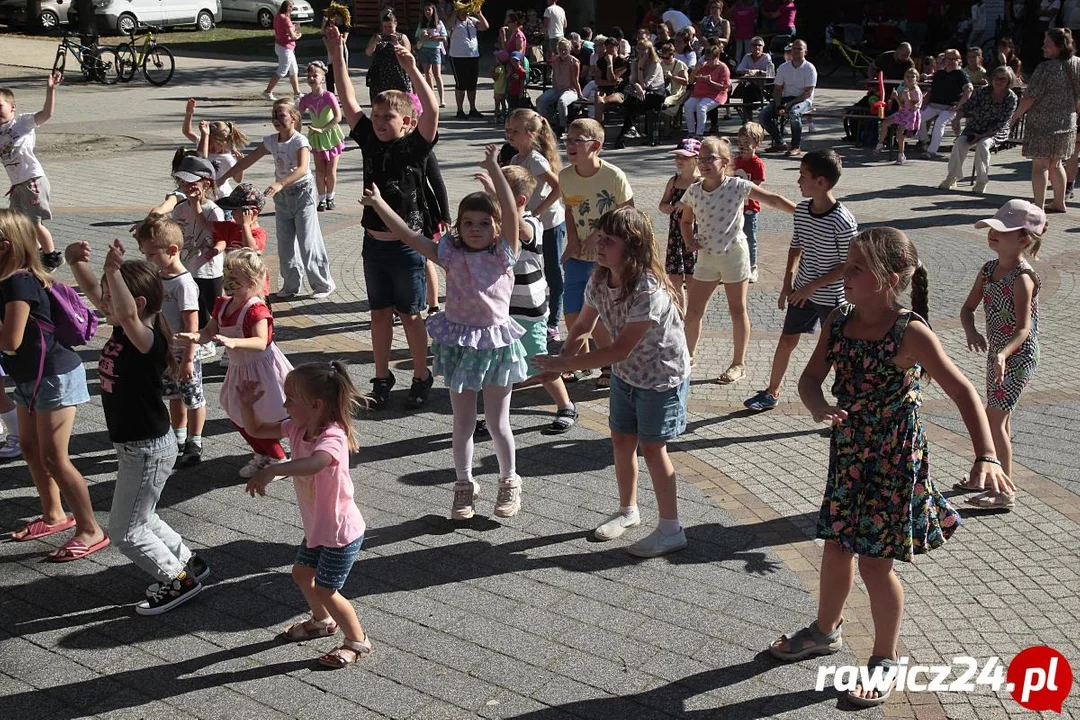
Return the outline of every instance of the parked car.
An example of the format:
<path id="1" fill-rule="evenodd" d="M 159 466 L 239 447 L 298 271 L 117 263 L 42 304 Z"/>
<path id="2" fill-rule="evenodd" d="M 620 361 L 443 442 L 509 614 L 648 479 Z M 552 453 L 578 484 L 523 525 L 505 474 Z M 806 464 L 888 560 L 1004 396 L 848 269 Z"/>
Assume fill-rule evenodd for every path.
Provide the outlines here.
<path id="1" fill-rule="evenodd" d="M 162 27 L 187 26 L 194 26 L 201 31 L 208 31 L 221 21 L 222 14 L 220 0 L 93 0 L 98 31 L 102 33 L 111 33 L 126 34 L 141 23 Z M 73 8 L 68 19 L 73 23 L 77 22 L 77 13 Z"/>
<path id="2" fill-rule="evenodd" d="M 222 14 L 225 21 L 245 23 L 254 23 L 264 28 L 272 28 L 274 15 L 279 11 L 281 3 L 270 0 L 221 0 Z M 308 23 L 313 22 L 315 14 L 311 5 L 304 0 L 293 0 L 293 9 L 290 17 L 294 23 Z"/>
<path id="3" fill-rule="evenodd" d="M 39 0 L 36 4 L 38 9 L 35 17 L 32 22 L 28 22 L 26 0 L 0 0 L 0 24 L 11 26 L 30 27 L 37 29 L 51 30 L 62 24 L 68 24 L 68 12 L 72 5 L 72 0 Z"/>

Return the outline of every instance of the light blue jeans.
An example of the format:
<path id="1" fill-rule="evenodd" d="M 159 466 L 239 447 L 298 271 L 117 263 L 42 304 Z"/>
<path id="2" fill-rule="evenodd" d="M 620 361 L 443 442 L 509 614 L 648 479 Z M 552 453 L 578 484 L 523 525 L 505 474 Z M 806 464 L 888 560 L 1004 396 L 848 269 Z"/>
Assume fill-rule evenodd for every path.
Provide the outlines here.
<path id="1" fill-rule="evenodd" d="M 761 109 L 759 118 L 761 123 L 769 134 L 774 145 L 780 145 L 782 141 L 782 133 L 777 120 L 779 107 L 795 99 L 794 97 L 784 97 L 766 105 Z M 787 118 L 791 133 L 791 148 L 798 149 L 801 145 L 802 123 L 801 116 L 811 108 L 811 102 L 807 100 L 802 102 L 794 104 L 787 113 Z"/>
<path id="2" fill-rule="evenodd" d="M 299 293 L 303 277 L 306 273 L 309 287 L 314 293 L 330 291 L 334 285 L 330 275 L 328 258 L 317 214 L 317 199 L 313 180 L 305 179 L 287 186 L 273 196 L 275 207 L 279 269 L 284 282 L 281 290 L 285 293 Z"/>
<path id="3" fill-rule="evenodd" d="M 560 90 L 551 87 L 540 94 L 536 102 L 536 112 L 551 121 L 555 120 L 555 126 L 565 130 L 568 124 L 567 120 L 570 105 L 579 98 L 574 90 Z M 551 116 L 551 105 L 556 105 L 556 117 Z"/>
<path id="4" fill-rule="evenodd" d="M 142 569 L 160 581 L 166 582 L 176 578 L 183 570 L 192 554 L 175 531 L 157 515 L 156 508 L 165 484 L 171 473 L 177 453 L 175 435 L 171 431 L 159 438 L 127 443 L 114 443 L 118 462 L 117 474 L 109 523 L 108 534 L 120 551 Z"/>
<path id="5" fill-rule="evenodd" d="M 758 212 L 744 211 L 744 219 L 743 228 L 747 241 L 751 266 L 756 266 L 757 262 L 757 255 L 758 248 L 756 235 L 758 226 Z"/>

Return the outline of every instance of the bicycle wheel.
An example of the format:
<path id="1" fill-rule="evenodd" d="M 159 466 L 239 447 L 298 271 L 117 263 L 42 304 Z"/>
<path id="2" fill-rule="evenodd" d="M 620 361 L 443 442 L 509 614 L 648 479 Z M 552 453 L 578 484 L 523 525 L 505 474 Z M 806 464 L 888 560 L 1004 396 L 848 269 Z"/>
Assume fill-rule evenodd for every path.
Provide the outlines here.
<path id="1" fill-rule="evenodd" d="M 100 48 L 98 54 L 98 59 L 99 81 L 107 85 L 115 85 L 120 79 L 120 68 L 117 53 L 113 48 Z"/>
<path id="2" fill-rule="evenodd" d="M 165 46 L 157 45 L 149 50 L 143 62 L 143 73 L 150 84 L 157 86 L 163 86 L 172 78 L 175 68 L 175 62 L 172 53 Z"/>
<path id="3" fill-rule="evenodd" d="M 117 47 L 116 51 L 118 67 L 118 77 L 121 82 L 129 82 L 134 76 L 137 69 L 137 58 L 133 45 L 126 43 L 122 43 Z"/>

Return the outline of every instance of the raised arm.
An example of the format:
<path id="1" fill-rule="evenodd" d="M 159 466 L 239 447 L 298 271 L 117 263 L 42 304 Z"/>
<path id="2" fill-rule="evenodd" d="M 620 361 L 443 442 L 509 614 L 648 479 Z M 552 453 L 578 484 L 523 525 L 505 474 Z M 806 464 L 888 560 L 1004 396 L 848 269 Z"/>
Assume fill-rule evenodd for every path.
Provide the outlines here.
<path id="1" fill-rule="evenodd" d="M 80 290 L 99 311 L 106 313 L 102 303 L 101 289 L 97 279 L 89 268 L 89 262 L 91 251 L 89 242 L 81 241 L 69 244 L 65 250 L 65 258 L 71 269 Z"/>
<path id="2" fill-rule="evenodd" d="M 199 130 L 198 153 L 200 157 L 207 158 L 209 154 L 210 128 L 209 122 L 204 120 L 199 123 Z"/>
<path id="3" fill-rule="evenodd" d="M 416 131 L 429 142 L 434 141 L 438 130 L 439 110 L 439 105 L 436 95 L 417 67 L 415 57 L 407 48 L 400 45 L 395 45 L 395 52 L 399 63 L 409 76 L 415 93 L 419 98 L 422 110 Z"/>
<path id="4" fill-rule="evenodd" d="M 383 221 L 388 231 L 411 247 L 427 259 L 439 265 L 438 246 L 434 241 L 409 227 L 405 221 L 386 203 L 377 187 L 373 185 L 371 189 L 365 189 L 360 202 L 363 206 L 373 208 Z"/>
<path id="5" fill-rule="evenodd" d="M 186 103 L 185 114 L 182 126 L 182 132 L 184 136 L 194 143 L 199 143 L 199 136 L 195 134 L 193 126 L 193 120 L 194 114 L 197 104 L 196 98 L 189 98 Z"/>
<path id="6" fill-rule="evenodd" d="M 62 74 L 59 72 L 53 72 L 47 79 L 47 85 L 45 101 L 42 109 L 34 114 L 35 125 L 41 125 L 50 119 L 54 113 L 56 89 L 62 81 Z"/>
<path id="7" fill-rule="evenodd" d="M 140 353 L 146 354 L 152 349 L 154 341 L 154 330 L 141 320 L 136 301 L 126 284 L 120 270 L 124 258 L 125 248 L 117 238 L 109 248 L 105 261 L 104 274 L 108 281 L 110 296 L 110 319 L 114 325 L 119 323 L 125 334 Z"/>
<path id="8" fill-rule="evenodd" d="M 483 12 L 478 10 L 476 17 L 477 30 L 482 32 L 488 30 L 490 26 L 488 20 L 484 17 Z"/>
<path id="9" fill-rule="evenodd" d="M 515 257 L 520 253 L 520 215 L 514 194 L 500 168 L 497 161 L 499 147 L 495 144 L 491 144 L 485 147 L 485 157 L 482 166 L 488 173 L 492 180 L 501 209 L 502 225 L 501 229 L 502 235 L 510 247 Z"/>
<path id="10" fill-rule="evenodd" d="M 335 26 L 329 26 L 324 33 L 324 44 L 332 63 L 336 90 L 342 110 L 350 127 L 354 126 L 363 115 L 363 111 L 356 97 L 355 91 L 350 79 L 344 53 L 344 42 L 341 34 Z"/>

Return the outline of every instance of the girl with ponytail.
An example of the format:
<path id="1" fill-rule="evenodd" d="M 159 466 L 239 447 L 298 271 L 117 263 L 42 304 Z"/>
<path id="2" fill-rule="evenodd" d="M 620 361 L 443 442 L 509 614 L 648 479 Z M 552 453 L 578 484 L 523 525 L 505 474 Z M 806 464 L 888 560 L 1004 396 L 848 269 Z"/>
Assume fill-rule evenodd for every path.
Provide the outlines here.
<path id="1" fill-rule="evenodd" d="M 878 666 L 886 676 L 897 664 L 897 643 L 903 611 L 903 589 L 893 569 L 894 560 L 906 561 L 943 545 L 960 524 L 959 515 L 936 488 L 929 472 L 926 437 L 919 415 L 921 381 L 931 374 L 958 408 L 972 439 L 975 459 L 969 474 L 971 482 L 1004 493 L 1014 489 L 996 456 L 988 419 L 976 391 L 945 353 L 927 322 L 927 275 L 912 241 L 893 227 L 863 230 L 851 241 L 844 273 L 846 304 L 833 311 L 799 383 L 800 396 L 816 421 L 832 424 L 829 473 L 817 527 L 817 537 L 825 541 L 821 570 L 819 607 L 816 620 L 799 631 L 776 640 L 767 648 L 777 658 L 792 660 L 835 653 L 842 647 L 842 608 L 854 582 L 856 563 L 869 594 L 876 634 L 865 677 L 872 677 Z M 883 704 L 891 688 L 860 685 L 847 696 L 857 706 Z M 821 387 L 830 370 L 835 370 L 835 405 L 826 401 Z M 911 287 L 911 310 L 900 305 L 900 294 Z"/>
<path id="2" fill-rule="evenodd" d="M 98 369 L 102 403 L 109 434 L 117 454 L 118 465 L 108 534 L 127 557 L 156 579 L 134 610 L 139 615 L 157 615 L 168 611 L 202 592 L 201 580 L 210 570 L 183 542 L 182 538 L 155 513 L 157 504 L 177 456 L 177 444 L 163 396 L 163 379 L 167 370 L 176 374 L 176 360 L 170 348 L 171 331 L 162 313 L 164 287 L 157 268 L 144 260 L 124 260 L 125 247 L 116 239 L 108 250 L 100 284 L 89 269 L 90 245 L 82 241 L 67 247 L 66 256 L 82 292 L 103 312 L 114 330 L 101 352 Z M 95 546 L 69 549 L 69 553 L 87 555 L 109 544 L 108 537 Z"/>

